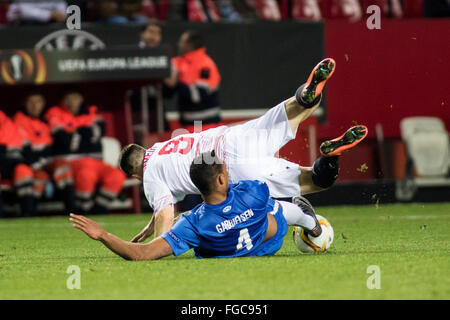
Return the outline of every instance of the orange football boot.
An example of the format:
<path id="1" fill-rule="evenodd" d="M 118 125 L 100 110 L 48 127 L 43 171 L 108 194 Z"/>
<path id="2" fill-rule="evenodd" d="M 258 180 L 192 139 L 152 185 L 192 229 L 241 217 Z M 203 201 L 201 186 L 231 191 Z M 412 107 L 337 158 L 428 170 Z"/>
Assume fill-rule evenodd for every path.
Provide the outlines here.
<path id="1" fill-rule="evenodd" d="M 330 79 L 333 74 L 335 70 L 336 63 L 334 59 L 330 58 L 326 58 L 316 65 L 316 66 L 311 73 L 300 94 L 301 100 L 307 104 L 313 103 L 317 97 L 321 94 L 328 79 Z"/>
<path id="2" fill-rule="evenodd" d="M 344 134 L 337 138 L 323 142 L 320 147 L 321 154 L 325 156 L 334 156 L 341 155 L 343 151 L 345 151 L 355 146 L 363 140 L 368 134 L 368 130 L 366 126 L 362 125 L 358 125 L 350 128 Z"/>

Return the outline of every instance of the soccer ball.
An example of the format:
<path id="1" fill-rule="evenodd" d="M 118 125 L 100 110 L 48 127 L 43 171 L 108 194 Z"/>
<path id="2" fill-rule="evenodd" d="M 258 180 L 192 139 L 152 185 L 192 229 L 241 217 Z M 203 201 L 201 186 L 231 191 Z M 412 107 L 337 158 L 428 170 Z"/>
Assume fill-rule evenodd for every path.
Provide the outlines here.
<path id="1" fill-rule="evenodd" d="M 297 247 L 301 252 L 306 253 L 324 252 L 328 250 L 332 243 L 334 238 L 334 233 L 333 229 L 331 225 L 327 219 L 321 216 L 316 214 L 316 216 L 320 224 L 322 229 L 322 234 L 318 237 L 311 237 L 304 232 L 303 227 L 295 226 L 293 230 L 293 238 L 294 242 Z"/>

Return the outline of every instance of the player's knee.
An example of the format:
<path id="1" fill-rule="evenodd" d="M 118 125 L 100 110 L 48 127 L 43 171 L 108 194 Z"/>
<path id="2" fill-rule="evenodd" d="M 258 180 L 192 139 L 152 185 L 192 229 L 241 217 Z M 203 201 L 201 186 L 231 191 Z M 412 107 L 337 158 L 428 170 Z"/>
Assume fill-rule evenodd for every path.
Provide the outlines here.
<path id="1" fill-rule="evenodd" d="M 305 84 L 302 84 L 297 90 L 295 94 L 295 99 L 298 104 L 304 108 L 309 109 L 313 108 L 319 105 L 321 101 L 322 97 L 322 93 L 315 98 L 313 102 L 309 103 L 304 102 L 301 98 L 301 94 L 305 86 Z"/>
<path id="2" fill-rule="evenodd" d="M 322 156 L 314 162 L 312 170 L 312 179 L 315 185 L 321 188 L 326 189 L 331 187 L 338 178 L 339 168 L 337 160 L 337 157 L 326 157 Z"/>
<path id="3" fill-rule="evenodd" d="M 84 169 L 80 169 L 82 170 L 78 170 L 74 176 L 75 188 L 78 190 L 82 189 L 83 190 L 93 190 L 98 182 L 98 178 L 92 170 Z"/>
<path id="4" fill-rule="evenodd" d="M 296 98 L 294 97 L 292 97 L 287 100 L 286 100 L 284 104 L 285 106 L 285 111 L 289 121 L 296 118 L 300 113 L 303 110 L 296 100 Z"/>
<path id="5" fill-rule="evenodd" d="M 33 178 L 33 170 L 28 166 L 24 164 L 18 164 L 14 169 L 14 176 L 15 180 L 26 178 Z"/>
<path id="6" fill-rule="evenodd" d="M 112 168 L 114 169 L 110 170 L 103 180 L 102 185 L 103 187 L 116 193 L 118 193 L 122 190 L 124 183 L 126 179 L 126 175 L 121 170 L 117 168 Z"/>
<path id="7" fill-rule="evenodd" d="M 49 176 L 45 171 L 41 170 L 35 170 L 34 173 L 34 179 L 36 180 L 45 182 L 49 181 Z"/>

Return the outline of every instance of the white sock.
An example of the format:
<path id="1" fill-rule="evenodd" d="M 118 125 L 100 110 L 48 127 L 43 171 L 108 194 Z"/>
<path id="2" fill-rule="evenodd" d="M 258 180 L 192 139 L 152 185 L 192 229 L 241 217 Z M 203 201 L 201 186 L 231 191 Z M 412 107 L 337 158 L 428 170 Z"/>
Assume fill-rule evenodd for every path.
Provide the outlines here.
<path id="1" fill-rule="evenodd" d="M 313 229 L 316 225 L 315 220 L 310 216 L 304 213 L 301 208 L 294 204 L 289 202 L 283 201 L 278 201 L 282 207 L 283 210 L 283 214 L 288 225 L 292 225 L 304 227 L 309 230 Z"/>

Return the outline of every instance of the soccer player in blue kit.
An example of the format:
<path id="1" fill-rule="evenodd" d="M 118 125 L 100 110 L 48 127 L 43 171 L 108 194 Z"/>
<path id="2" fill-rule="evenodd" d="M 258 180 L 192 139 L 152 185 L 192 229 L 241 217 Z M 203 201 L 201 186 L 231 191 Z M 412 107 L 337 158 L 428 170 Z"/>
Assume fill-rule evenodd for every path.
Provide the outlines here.
<path id="1" fill-rule="evenodd" d="M 70 220 L 74 223 L 74 227 L 81 230 L 94 240 L 98 240 L 115 253 L 128 260 L 153 260 L 172 255 L 178 256 L 193 248 L 197 258 L 256 256 L 274 255 L 281 247 L 288 228 L 287 219 L 305 228 L 307 232 L 313 236 L 318 236 L 322 232 L 313 211 L 289 202 L 277 201 L 270 198 L 268 186 L 258 181 L 243 180 L 238 183 L 229 185 L 226 166 L 215 156 L 214 151 L 202 154 L 194 159 L 190 168 L 190 176 L 193 182 L 201 192 L 204 202 L 196 207 L 188 213 L 182 215 L 170 230 L 146 244 L 139 244 L 125 241 L 103 230 L 95 221 L 79 215 L 71 214 Z"/>

